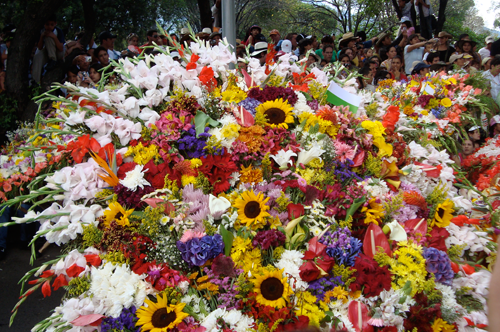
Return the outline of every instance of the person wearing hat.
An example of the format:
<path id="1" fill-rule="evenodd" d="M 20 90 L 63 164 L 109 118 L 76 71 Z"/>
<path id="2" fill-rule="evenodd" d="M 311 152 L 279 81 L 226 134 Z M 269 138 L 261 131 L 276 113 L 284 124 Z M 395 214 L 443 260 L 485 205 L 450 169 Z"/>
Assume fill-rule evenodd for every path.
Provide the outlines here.
<path id="1" fill-rule="evenodd" d="M 426 42 L 421 42 L 418 35 L 413 34 L 408 37 L 409 45 L 406 45 L 404 49 L 405 69 L 406 74 L 410 74 L 412 72 L 411 67 L 414 61 L 422 61 L 423 56 L 424 48 Z"/>
<path id="2" fill-rule="evenodd" d="M 402 55 L 405 53 L 403 51 L 408 42 L 408 35 L 407 31 L 403 31 L 396 39 L 397 40 L 392 41 L 391 34 L 387 32 L 383 32 L 373 39 L 371 40 L 376 40 L 375 47 L 375 52 L 377 55 L 382 47 L 388 48 L 393 46 L 396 47 L 396 52 L 397 50 L 398 55 Z M 372 46 L 367 46 L 365 42 L 363 47 L 368 48 Z"/>
<path id="3" fill-rule="evenodd" d="M 269 36 L 271 38 L 272 42 L 275 46 L 275 50 L 278 51 L 280 50 L 281 44 L 282 43 L 281 36 L 278 30 L 276 29 L 274 29 L 270 31 Z"/>
<path id="4" fill-rule="evenodd" d="M 209 38 L 212 32 L 213 31 L 209 28 L 203 28 L 201 32 L 197 33 L 196 35 L 200 40 L 207 41 L 211 38 Z"/>
<path id="5" fill-rule="evenodd" d="M 285 39 L 281 44 L 281 51 L 279 52 L 283 52 L 283 54 L 287 53 L 292 53 L 293 50 L 292 41 Z"/>
<path id="6" fill-rule="evenodd" d="M 455 48 L 450 45 L 449 41 L 452 37 L 452 35 L 444 31 L 440 31 L 438 35 L 438 44 L 436 49 L 438 52 L 440 61 L 442 61 L 448 63 L 449 61 L 450 56 L 455 52 Z"/>
<path id="7" fill-rule="evenodd" d="M 481 64 L 481 68 L 483 71 L 487 71 L 490 70 L 490 65 L 493 58 L 494 57 L 487 57 L 483 59 Z"/>
<path id="8" fill-rule="evenodd" d="M 258 25 L 252 25 L 248 30 L 244 39 L 243 44 L 245 44 L 247 46 L 252 45 L 252 46 L 256 44 L 258 42 L 256 38 L 257 34 L 261 34 L 262 30 Z"/>
<path id="9" fill-rule="evenodd" d="M 211 46 L 215 46 L 218 45 L 222 38 L 222 36 L 221 32 L 217 31 L 216 32 L 212 32 L 210 35 Z"/>
<path id="10" fill-rule="evenodd" d="M 483 73 L 483 77 L 488 80 L 489 80 L 491 88 L 490 93 L 491 93 L 491 97 L 500 105 L 498 100 L 500 89 L 500 57 L 494 57 L 491 61 L 490 68 L 488 71 Z"/>
<path id="11" fill-rule="evenodd" d="M 474 52 L 474 48 L 476 47 L 477 43 L 469 39 L 463 39 L 458 41 L 455 45 L 458 52 L 458 50 L 462 53 L 471 55 L 474 59 L 475 60 L 479 63 L 481 62 L 481 57 L 478 53 Z"/>
<path id="12" fill-rule="evenodd" d="M 253 58 L 259 59 L 261 66 L 265 65 L 266 58 L 268 47 L 268 43 L 266 42 L 257 42 L 254 47 L 254 51 L 249 55 Z"/>
<path id="13" fill-rule="evenodd" d="M 460 53 L 454 53 L 450 58 L 450 64 L 456 65 L 459 69 L 462 68 L 464 68 L 468 63 L 471 58 L 472 60 L 472 57 L 468 54 L 464 53 L 458 54 Z"/>
<path id="14" fill-rule="evenodd" d="M 185 28 L 181 28 L 180 35 L 181 40 L 184 36 L 191 34 L 190 33 L 189 29 L 184 27 Z"/>
<path id="15" fill-rule="evenodd" d="M 339 49 L 342 49 L 347 47 L 349 48 L 353 48 L 356 44 L 357 40 L 358 42 L 359 37 L 353 36 L 355 35 L 351 32 L 350 32 L 343 34 L 342 38 L 339 41 Z"/>
<path id="16" fill-rule="evenodd" d="M 482 60 L 483 60 L 491 55 L 491 47 L 494 41 L 494 37 L 492 36 L 488 36 L 485 40 L 485 47 L 481 48 L 478 52 L 480 55 Z"/>
<path id="17" fill-rule="evenodd" d="M 114 43 L 117 36 L 108 31 L 104 31 L 99 34 L 98 38 L 100 43 L 100 46 L 102 46 L 107 49 L 109 56 L 110 59 L 114 60 L 118 60 L 120 57 L 121 53 L 117 51 L 114 50 Z"/>
<path id="18" fill-rule="evenodd" d="M 490 123 L 489 133 L 489 137 L 493 138 L 497 137 L 500 133 L 500 115 L 496 115 L 491 118 Z"/>
<path id="19" fill-rule="evenodd" d="M 313 50 L 312 50 L 307 53 L 308 57 L 306 63 L 306 67 L 310 69 L 314 68 L 319 66 L 321 59 Z"/>
<path id="20" fill-rule="evenodd" d="M 430 72 L 430 65 L 427 64 L 422 61 L 420 61 L 415 65 L 411 71 L 411 75 L 415 75 L 424 76 Z"/>

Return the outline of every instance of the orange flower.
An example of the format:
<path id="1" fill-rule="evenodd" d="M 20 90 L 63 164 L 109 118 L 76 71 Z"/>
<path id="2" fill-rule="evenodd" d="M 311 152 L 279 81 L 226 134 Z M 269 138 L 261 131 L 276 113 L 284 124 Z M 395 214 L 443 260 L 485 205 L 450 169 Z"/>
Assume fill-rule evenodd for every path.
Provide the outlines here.
<path id="1" fill-rule="evenodd" d="M 201 71 L 199 75 L 199 78 L 202 83 L 206 86 L 209 91 L 213 90 L 217 85 L 217 82 L 214 77 L 214 72 L 212 68 L 210 67 L 205 66 Z"/>
<path id="2" fill-rule="evenodd" d="M 260 149 L 263 139 L 262 135 L 266 132 L 262 127 L 258 126 L 252 126 L 250 127 L 244 127 L 240 128 L 240 135 L 238 139 L 242 142 L 245 143 L 248 148 L 250 153 L 256 152 Z"/>

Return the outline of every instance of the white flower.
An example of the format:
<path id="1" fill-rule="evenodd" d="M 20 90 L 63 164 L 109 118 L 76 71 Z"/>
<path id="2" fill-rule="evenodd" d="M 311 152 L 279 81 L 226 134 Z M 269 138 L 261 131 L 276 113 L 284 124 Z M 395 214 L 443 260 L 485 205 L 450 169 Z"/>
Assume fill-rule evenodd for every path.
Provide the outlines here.
<path id="1" fill-rule="evenodd" d="M 306 165 L 311 161 L 317 158 L 321 160 L 323 160 L 319 157 L 326 151 L 317 146 L 313 146 L 310 150 L 305 150 L 301 148 L 301 150 L 298 155 L 297 162 L 297 166 L 301 164 Z"/>
<path id="2" fill-rule="evenodd" d="M 293 163 L 290 159 L 294 156 L 298 155 L 291 150 L 284 151 L 286 150 L 280 149 L 277 154 L 271 156 L 280 167 L 281 170 L 286 170 L 288 166 L 288 164 L 293 165 Z"/>
<path id="3" fill-rule="evenodd" d="M 231 204 L 226 198 L 222 197 L 218 198 L 210 193 L 209 198 L 209 205 L 210 213 L 213 215 L 217 214 L 221 214 L 227 211 L 231 206 Z"/>
<path id="4" fill-rule="evenodd" d="M 134 169 L 126 173 L 124 180 L 120 180 L 120 184 L 121 184 L 127 188 L 132 191 L 136 191 L 137 187 L 139 187 L 143 189 L 145 185 L 150 185 L 150 183 L 144 178 L 143 165 L 136 165 Z"/>

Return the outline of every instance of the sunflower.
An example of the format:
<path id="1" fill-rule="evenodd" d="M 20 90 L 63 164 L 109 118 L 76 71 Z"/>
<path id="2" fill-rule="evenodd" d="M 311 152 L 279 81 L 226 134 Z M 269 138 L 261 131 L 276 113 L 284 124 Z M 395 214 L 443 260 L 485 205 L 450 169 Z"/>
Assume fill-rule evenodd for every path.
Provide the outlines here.
<path id="1" fill-rule="evenodd" d="M 288 123 L 293 123 L 294 119 L 292 113 L 293 107 L 286 101 L 281 98 L 273 101 L 267 101 L 259 105 L 256 109 L 257 112 L 265 116 L 267 121 L 266 124 L 274 128 L 278 127 L 288 129 Z"/>
<path id="2" fill-rule="evenodd" d="M 117 225 L 126 226 L 130 225 L 128 217 L 133 213 L 134 209 L 126 210 L 117 202 L 113 202 L 109 204 L 109 209 L 104 211 L 104 225 L 109 226 L 112 221 L 116 221 Z"/>
<path id="3" fill-rule="evenodd" d="M 454 206 L 453 202 L 448 199 L 445 200 L 445 201 L 437 205 L 435 212 L 434 217 L 430 225 L 431 227 L 436 226 L 440 227 L 441 228 L 445 227 L 449 225 L 453 217 L 452 213 L 454 212 L 453 206 L 454 208 Z"/>
<path id="4" fill-rule="evenodd" d="M 156 295 L 157 302 L 155 303 L 147 299 L 145 301 L 148 307 L 142 306 L 137 310 L 136 314 L 139 320 L 137 321 L 136 326 L 142 325 L 141 331 L 158 332 L 165 332 L 168 330 L 173 328 L 179 324 L 189 315 L 181 310 L 185 307 L 185 303 L 180 303 L 176 305 L 168 305 L 168 300 L 166 296 L 160 295 Z"/>
<path id="5" fill-rule="evenodd" d="M 263 270 L 263 275 L 256 274 L 254 279 L 252 281 L 254 285 L 253 291 L 257 294 L 256 301 L 260 304 L 269 306 L 280 309 L 286 306 L 286 302 L 289 296 L 293 294 L 292 290 L 287 282 L 287 279 L 282 277 L 283 270 L 274 269 L 273 271 Z"/>
<path id="6" fill-rule="evenodd" d="M 238 197 L 233 205 L 238 209 L 238 216 L 241 222 L 241 223 L 245 224 L 253 230 L 261 228 L 265 225 L 265 217 L 270 217 L 270 215 L 267 211 L 270 207 L 264 204 L 271 198 L 264 199 L 264 195 L 262 192 L 257 195 L 253 191 L 247 191 L 241 194 L 241 197 Z"/>

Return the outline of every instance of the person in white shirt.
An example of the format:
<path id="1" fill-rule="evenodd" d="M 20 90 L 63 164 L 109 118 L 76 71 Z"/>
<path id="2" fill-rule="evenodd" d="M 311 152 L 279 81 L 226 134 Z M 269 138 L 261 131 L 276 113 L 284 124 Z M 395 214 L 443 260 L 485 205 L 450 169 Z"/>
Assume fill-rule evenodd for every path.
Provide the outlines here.
<path id="1" fill-rule="evenodd" d="M 483 73 L 483 77 L 488 80 L 490 81 L 491 88 L 490 92 L 493 99 L 499 104 L 498 97 L 499 97 L 500 87 L 500 57 L 496 57 L 491 61 L 490 70 L 488 71 Z"/>
<path id="2" fill-rule="evenodd" d="M 430 0 L 415 0 L 415 8 L 420 17 L 421 34 L 424 38 L 428 39 L 432 39 L 432 31 L 431 16 L 433 12 L 431 5 Z"/>
<path id="3" fill-rule="evenodd" d="M 413 62 L 418 61 L 422 61 L 423 56 L 424 48 L 426 41 L 420 42 L 419 36 L 415 34 L 411 34 L 408 39 L 409 41 L 409 45 L 406 45 L 404 49 L 405 69 L 406 74 L 408 75 L 411 73 Z"/>
<path id="4" fill-rule="evenodd" d="M 120 59 L 121 52 L 117 51 L 114 50 L 114 42 L 117 37 L 117 36 L 112 34 L 108 31 L 104 31 L 100 33 L 98 37 L 100 41 L 100 46 L 102 46 L 107 49 L 109 55 L 109 59 L 116 60 Z"/>
<path id="5" fill-rule="evenodd" d="M 480 49 L 478 52 L 480 55 L 482 60 L 483 60 L 491 55 L 491 48 L 492 44 L 494 41 L 494 37 L 492 36 L 488 36 L 487 38 L 486 36 L 485 42 L 486 46 Z"/>

